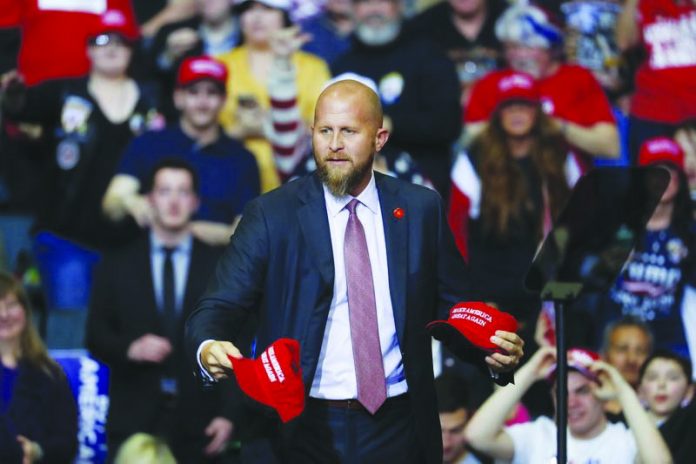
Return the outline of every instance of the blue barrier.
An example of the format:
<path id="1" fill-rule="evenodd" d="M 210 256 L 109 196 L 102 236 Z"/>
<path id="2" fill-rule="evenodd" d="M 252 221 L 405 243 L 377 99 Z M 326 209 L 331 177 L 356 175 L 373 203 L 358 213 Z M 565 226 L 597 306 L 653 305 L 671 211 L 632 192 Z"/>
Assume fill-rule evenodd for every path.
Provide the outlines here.
<path id="1" fill-rule="evenodd" d="M 42 283 L 46 296 L 48 309 L 85 309 L 88 305 L 94 267 L 99 259 L 99 255 L 93 251 L 48 232 L 41 232 L 35 236 L 34 249 L 34 254 L 41 278 Z"/>

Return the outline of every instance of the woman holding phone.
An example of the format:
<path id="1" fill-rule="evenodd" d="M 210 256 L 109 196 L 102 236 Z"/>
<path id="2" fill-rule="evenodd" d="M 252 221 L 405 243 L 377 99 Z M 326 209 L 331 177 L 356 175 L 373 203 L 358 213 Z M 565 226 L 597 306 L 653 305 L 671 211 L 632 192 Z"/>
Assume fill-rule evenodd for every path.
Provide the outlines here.
<path id="1" fill-rule="evenodd" d="M 221 116 L 221 124 L 230 135 L 244 141 L 248 149 L 255 154 L 261 175 L 261 191 L 265 192 L 279 186 L 280 180 L 272 153 L 272 148 L 267 136 L 268 112 L 270 105 L 268 88 L 274 80 L 283 80 L 295 73 L 297 102 L 302 121 L 309 126 L 313 117 L 314 105 L 324 83 L 331 77 L 327 64 L 317 56 L 296 50 L 310 38 L 301 34 L 298 28 L 292 26 L 289 16 L 290 0 L 241 0 L 235 7 L 239 16 L 242 35 L 242 44 L 231 51 L 217 57 L 228 66 L 229 74 L 226 103 Z"/>

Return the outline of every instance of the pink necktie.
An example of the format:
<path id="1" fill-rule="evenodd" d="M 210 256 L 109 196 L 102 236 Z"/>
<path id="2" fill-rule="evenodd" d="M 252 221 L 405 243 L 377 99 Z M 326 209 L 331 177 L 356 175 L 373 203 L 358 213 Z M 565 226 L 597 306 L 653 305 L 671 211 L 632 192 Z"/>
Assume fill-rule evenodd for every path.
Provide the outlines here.
<path id="1" fill-rule="evenodd" d="M 359 402 L 373 415 L 386 400 L 386 383 L 379 337 L 374 289 L 369 255 L 364 230 L 355 210 L 359 201 L 354 198 L 346 207 L 349 213 L 344 242 L 344 253 L 351 334 Z"/>

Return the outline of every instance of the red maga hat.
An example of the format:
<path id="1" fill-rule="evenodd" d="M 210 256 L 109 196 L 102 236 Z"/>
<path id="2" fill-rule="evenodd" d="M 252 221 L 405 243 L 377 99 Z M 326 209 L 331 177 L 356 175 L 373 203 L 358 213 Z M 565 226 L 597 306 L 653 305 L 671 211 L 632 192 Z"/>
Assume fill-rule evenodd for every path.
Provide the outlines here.
<path id="1" fill-rule="evenodd" d="M 430 333 L 435 339 L 439 340 L 458 357 L 463 360 L 481 366 L 485 366 L 485 355 L 497 352 L 508 354 L 490 340 L 497 330 L 516 332 L 518 324 L 515 318 L 511 315 L 482 302 L 459 302 L 450 309 L 449 319 L 430 322 L 426 327 Z"/>
<path id="2" fill-rule="evenodd" d="M 680 145 L 673 139 L 666 137 L 656 137 L 647 140 L 642 144 L 639 152 L 638 165 L 642 166 L 661 163 L 668 163 L 682 170 L 684 169 L 685 158 L 684 153 Z"/>
<path id="3" fill-rule="evenodd" d="M 300 352 L 299 341 L 292 339 L 283 338 L 277 340 L 266 349 L 256 360 L 230 357 L 238 384 L 243 392 L 253 399 L 276 410 L 283 422 L 287 422 L 302 413 L 305 403 L 305 392 L 300 363 Z"/>
<path id="4" fill-rule="evenodd" d="M 500 77 L 497 83 L 497 106 L 508 102 L 521 101 L 537 105 L 540 101 L 540 93 L 537 85 L 533 77 L 525 73 L 513 71 L 513 72 L 504 74 Z"/>
<path id="5" fill-rule="evenodd" d="M 177 80 L 177 85 L 183 87 L 203 79 L 211 80 L 221 85 L 224 90 L 228 77 L 228 72 L 226 66 L 221 62 L 210 57 L 204 56 L 186 58 L 181 64 L 178 71 Z"/>
<path id="6" fill-rule="evenodd" d="M 599 382 L 599 378 L 590 368 L 593 363 L 601 359 L 599 354 L 593 351 L 581 348 L 571 348 L 567 350 L 567 365 L 569 370 L 577 371 L 587 378 L 595 382 Z M 548 376 L 548 380 L 552 383 L 555 379 L 556 368 L 555 364 Z"/>
<path id="7" fill-rule="evenodd" d="M 139 37 L 139 29 L 133 18 L 124 11 L 117 9 L 110 9 L 95 18 L 93 25 L 89 34 L 89 38 L 93 40 L 102 35 L 113 34 L 117 34 L 130 42 L 136 41 Z"/>

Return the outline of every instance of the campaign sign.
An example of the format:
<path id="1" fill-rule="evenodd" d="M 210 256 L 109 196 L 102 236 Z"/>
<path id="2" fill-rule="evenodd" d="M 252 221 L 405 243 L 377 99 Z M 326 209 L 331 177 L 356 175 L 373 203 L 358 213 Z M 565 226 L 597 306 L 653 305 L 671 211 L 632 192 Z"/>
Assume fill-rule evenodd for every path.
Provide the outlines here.
<path id="1" fill-rule="evenodd" d="M 106 461 L 106 441 L 105 428 L 109 403 L 108 392 L 108 368 L 90 356 L 86 350 L 51 350 L 50 354 L 61 366 L 65 372 L 78 407 L 78 437 L 79 449 L 75 464 L 100 464 Z"/>

